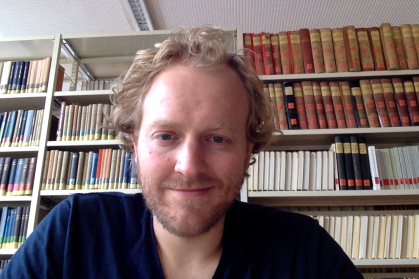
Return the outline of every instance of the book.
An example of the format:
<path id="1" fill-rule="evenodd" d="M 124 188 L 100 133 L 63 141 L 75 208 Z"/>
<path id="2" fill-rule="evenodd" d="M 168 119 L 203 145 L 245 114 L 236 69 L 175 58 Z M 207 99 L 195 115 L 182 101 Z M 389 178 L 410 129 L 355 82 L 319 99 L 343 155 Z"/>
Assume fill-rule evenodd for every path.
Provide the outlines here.
<path id="1" fill-rule="evenodd" d="M 345 164 L 346 173 L 346 177 L 348 188 L 348 190 L 356 190 L 355 183 L 354 163 L 353 160 L 350 137 L 346 136 L 342 136 L 343 145 L 343 149 Z"/>
<path id="2" fill-rule="evenodd" d="M 392 82 L 394 93 L 395 98 L 398 111 L 402 126 L 411 126 L 411 123 L 407 105 L 406 97 L 402 80 L 401 78 L 392 78 L 391 80 Z"/>
<path id="3" fill-rule="evenodd" d="M 328 82 L 324 81 L 323 80 L 320 84 L 321 93 L 326 117 L 328 128 L 332 129 L 338 127 L 335 115 L 333 102 L 331 92 L 331 90 Z"/>
<path id="4" fill-rule="evenodd" d="M 367 28 L 356 28 L 356 32 L 358 41 L 358 45 L 360 57 L 361 67 L 362 71 L 373 71 L 374 69 L 374 62 L 373 55 L 372 55 L 370 42 L 368 36 L 368 32 Z"/>
<path id="5" fill-rule="evenodd" d="M 278 34 L 271 33 L 270 35 L 271 45 L 272 60 L 273 62 L 274 74 L 278 75 L 283 73 L 282 72 L 281 61 L 281 57 L 279 45 L 279 39 Z"/>
<path id="6" fill-rule="evenodd" d="M 353 82 L 351 83 L 350 84 L 350 88 L 353 104 L 356 119 L 357 125 L 360 128 L 369 128 L 369 125 L 367 115 L 362 96 L 361 89 L 358 82 Z"/>
<path id="7" fill-rule="evenodd" d="M 312 84 L 313 93 L 316 110 L 319 126 L 320 129 L 324 129 L 328 128 L 328 126 L 325 109 L 323 102 L 323 99 L 321 89 L 320 82 L 316 81 L 313 81 Z"/>
<path id="8" fill-rule="evenodd" d="M 16 195 L 24 195 L 25 193 L 25 188 L 28 174 L 30 158 L 23 158 L 22 172 L 21 173 L 19 177 L 19 181 L 18 186 L 16 191 Z"/>
<path id="9" fill-rule="evenodd" d="M 391 79 L 386 78 L 382 78 L 381 81 L 385 101 L 391 127 L 399 127 L 401 126 L 401 122 L 397 108 L 397 105 L 392 84 Z"/>
<path id="10" fill-rule="evenodd" d="M 350 88 L 349 83 L 348 81 L 339 81 L 339 88 L 341 95 L 343 108 L 345 116 L 346 122 L 348 128 L 356 128 L 358 127 L 355 114 L 355 110 L 353 105 L 352 96 Z"/>
<path id="11" fill-rule="evenodd" d="M 29 141 L 31 130 L 33 126 L 33 122 L 35 115 L 36 111 L 34 110 L 28 110 L 27 113 L 26 121 L 24 129 L 23 137 L 21 143 L 22 143 L 21 146 L 29 146 Z"/>
<path id="12" fill-rule="evenodd" d="M 274 73 L 274 69 L 272 55 L 270 34 L 268 33 L 261 32 L 260 34 L 261 40 L 262 54 L 264 69 L 265 74 L 268 75 L 273 75 Z"/>
<path id="13" fill-rule="evenodd" d="M 0 82 L 0 94 L 6 94 L 8 91 L 9 79 L 11 71 L 12 65 L 12 61 L 5 61 L 3 64 L 3 65 Z"/>
<path id="14" fill-rule="evenodd" d="M 27 176 L 25 182 L 23 194 L 26 195 L 32 195 L 33 187 L 35 172 L 37 158 L 35 157 L 33 157 L 29 159 L 28 171 Z"/>
<path id="15" fill-rule="evenodd" d="M 407 63 L 408 69 L 417 69 L 419 68 L 418 57 L 415 46 L 415 44 L 413 36 L 412 28 L 410 24 L 401 24 L 400 27 L 402 36 L 402 40 Z"/>
<path id="16" fill-rule="evenodd" d="M 323 56 L 323 52 L 321 38 L 319 29 L 309 29 L 309 31 L 311 47 L 313 62 L 314 70 L 315 73 L 324 73 L 325 71 L 325 65 Z"/>
<path id="17" fill-rule="evenodd" d="M 304 100 L 301 83 L 295 81 L 292 85 L 294 96 L 297 114 L 298 123 L 299 129 L 308 129 L 308 123 Z"/>
<path id="18" fill-rule="evenodd" d="M 301 28 L 300 30 L 299 28 L 299 32 L 301 47 L 302 56 L 304 69 L 304 73 L 314 73 L 315 69 L 313 57 L 311 43 L 310 38 L 310 34 L 309 29 L 305 28 Z"/>
<path id="19" fill-rule="evenodd" d="M 361 71 L 361 67 L 358 42 L 355 26 L 351 25 L 347 25 L 342 28 L 343 36 L 347 58 L 348 64 L 348 70 L 351 72 L 357 71 Z"/>
<path id="20" fill-rule="evenodd" d="M 12 162 L 12 158 L 10 157 L 6 157 L 4 161 L 2 172 L 2 175 L 0 183 L 0 194 L 1 196 L 5 196 L 7 192 L 8 180 L 9 180 Z"/>
<path id="21" fill-rule="evenodd" d="M 344 110 L 343 103 L 339 87 L 339 83 L 335 81 L 334 81 L 329 82 L 329 83 L 332 99 L 335 115 L 338 129 L 339 128 L 347 128 L 346 118 L 345 115 Z"/>
<path id="22" fill-rule="evenodd" d="M 290 130 L 294 129 L 298 129 L 299 127 L 296 104 L 295 102 L 295 98 L 293 88 L 293 84 L 291 83 L 286 83 L 288 82 L 284 83 L 283 84 L 284 100 L 286 111 L 288 127 Z"/>
<path id="23" fill-rule="evenodd" d="M 339 190 L 348 190 L 348 186 L 346 172 L 345 159 L 343 143 L 343 139 L 342 136 L 335 136 L 334 142 L 335 146 L 336 162 L 337 172 L 338 176 L 337 177 L 339 186 Z"/>
<path id="24" fill-rule="evenodd" d="M 348 72 L 348 65 L 347 58 L 344 41 L 342 28 L 332 28 L 332 34 L 334 53 L 336 62 L 337 72 Z"/>
<path id="25" fill-rule="evenodd" d="M 259 33 L 252 33 L 251 35 L 252 39 L 253 49 L 255 65 L 256 73 L 259 75 L 264 75 L 265 73 L 263 61 L 262 46 L 261 34 Z"/>
<path id="26" fill-rule="evenodd" d="M 13 192 L 14 185 L 16 174 L 17 167 L 18 163 L 18 159 L 17 158 L 13 158 L 11 162 L 9 175 L 8 182 L 6 186 L 6 196 L 11 196 Z"/>
<path id="27" fill-rule="evenodd" d="M 250 64 L 249 67 L 255 67 L 254 63 L 254 59 L 253 46 L 251 33 L 243 33 L 243 38 L 244 54 L 249 60 Z M 87 85 L 85 81 L 83 84 L 83 85 Z"/>
<path id="28" fill-rule="evenodd" d="M 291 64 L 290 51 L 289 47 L 288 40 L 287 32 L 283 31 L 285 32 L 279 32 L 278 34 L 279 40 L 279 44 L 281 60 L 281 66 L 283 74 L 290 74 L 292 73 Z"/>
<path id="29" fill-rule="evenodd" d="M 312 83 L 311 81 L 302 81 L 301 84 L 303 93 L 303 97 L 308 126 L 309 129 L 319 129 L 319 121 L 318 123 L 316 104 L 314 98 L 313 88 Z M 298 106 L 297 109 L 298 111 Z"/>
<path id="30" fill-rule="evenodd" d="M 277 107 L 276 102 L 274 87 L 273 83 L 268 83 L 270 84 L 264 83 L 264 94 L 268 96 L 272 107 L 273 117 L 274 122 L 274 126 L 276 130 L 280 130 L 279 125 L 279 116 Z"/>
<path id="31" fill-rule="evenodd" d="M 369 80 L 365 79 L 359 80 L 363 100 L 364 102 L 364 106 L 366 111 L 369 124 L 370 127 L 380 127 L 380 124 L 377 111 L 374 100 L 372 88 Z"/>
<path id="32" fill-rule="evenodd" d="M 353 166 L 354 179 L 355 187 L 356 190 L 362 190 L 364 189 L 363 185 L 363 181 L 361 163 L 359 147 L 358 140 L 356 136 L 350 136 L 350 147 L 352 156 Z"/>
<path id="33" fill-rule="evenodd" d="M 415 89 L 412 80 L 405 79 L 403 82 L 405 92 L 406 102 L 411 122 L 412 126 L 419 126 L 419 115 L 418 98 L 417 100 Z"/>
<path id="34" fill-rule="evenodd" d="M 301 41 L 299 33 L 299 31 L 287 31 L 287 34 L 289 47 L 291 66 L 291 70 L 293 74 L 300 74 L 304 73 L 304 65 L 303 61 L 301 45 Z"/>
<path id="35" fill-rule="evenodd" d="M 382 23 L 379 28 L 381 41 L 382 43 L 384 56 L 388 71 L 389 70 L 397 70 L 400 68 L 397 54 L 396 50 L 393 36 L 393 32 L 390 24 L 388 23 Z"/>
<path id="36" fill-rule="evenodd" d="M 332 36 L 332 32 L 331 28 L 321 28 L 320 30 L 320 34 L 323 53 L 325 68 L 325 72 L 328 73 L 332 73 L 337 72 L 334 52 L 334 48 Z"/>
<path id="37" fill-rule="evenodd" d="M 368 35 L 372 51 L 372 55 L 374 60 L 374 67 L 376 71 L 380 71 L 387 70 L 387 69 L 384 56 L 382 44 L 381 42 L 380 31 L 378 27 L 369 27 L 368 29 L 367 27 L 368 33 Z"/>
<path id="38" fill-rule="evenodd" d="M 376 106 L 377 112 L 381 127 L 391 127 L 391 124 L 389 120 L 389 117 L 384 97 L 384 94 L 380 79 L 371 79 L 370 81 L 373 94 L 374 101 Z"/>
<path id="39" fill-rule="evenodd" d="M 406 57 L 403 42 L 401 30 L 399 26 L 393 26 L 391 27 L 393 35 L 394 43 L 394 44 L 399 64 L 399 68 L 400 70 L 404 70 L 408 69 Z"/>
<path id="40" fill-rule="evenodd" d="M 372 190 L 371 173 L 370 163 L 369 158 L 365 137 L 363 136 L 358 136 L 357 139 L 358 140 L 359 158 L 361 169 L 361 173 L 363 189 L 366 190 Z"/>
<path id="41" fill-rule="evenodd" d="M 288 130 L 287 115 L 286 110 L 284 97 L 283 88 L 281 83 L 274 83 L 273 86 L 274 86 L 275 102 L 277 107 L 276 110 L 278 114 L 278 119 L 279 129 L 282 130 Z"/>

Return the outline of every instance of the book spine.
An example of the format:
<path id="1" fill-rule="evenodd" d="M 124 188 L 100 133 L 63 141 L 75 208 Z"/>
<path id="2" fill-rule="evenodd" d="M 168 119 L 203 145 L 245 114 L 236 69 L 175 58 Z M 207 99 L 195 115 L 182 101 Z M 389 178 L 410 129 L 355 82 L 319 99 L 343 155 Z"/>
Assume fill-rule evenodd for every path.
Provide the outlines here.
<path id="1" fill-rule="evenodd" d="M 27 112 L 27 116 L 24 130 L 23 135 L 22 142 L 22 146 L 28 146 L 29 144 L 29 140 L 31 131 L 33 126 L 33 122 L 35 115 L 35 110 L 30 110 Z"/>
<path id="2" fill-rule="evenodd" d="M 347 81 L 340 81 L 339 83 L 339 87 L 342 99 L 342 103 L 344 111 L 346 121 L 348 129 L 349 128 L 357 128 L 358 126 L 356 121 L 355 110 L 353 105 L 351 92 L 350 89 L 349 82 Z"/>
<path id="3" fill-rule="evenodd" d="M 129 152 L 125 152 L 124 155 L 123 171 L 122 180 L 122 189 L 124 189 L 128 188 L 129 175 L 130 163 L 130 154 Z"/>
<path id="4" fill-rule="evenodd" d="M 36 157 L 32 157 L 29 161 L 28 173 L 26 181 L 24 188 L 24 195 L 32 195 L 33 185 L 35 173 L 36 163 L 37 158 Z"/>
<path id="5" fill-rule="evenodd" d="M 324 107 L 328 126 L 329 129 L 338 128 L 334 109 L 332 97 L 330 87 L 328 82 L 324 81 L 322 81 L 321 83 L 320 81 L 320 86 L 323 102 Z"/>
<path id="6" fill-rule="evenodd" d="M 376 71 L 380 71 L 387 70 L 384 57 L 383 49 L 381 41 L 380 32 L 378 27 L 369 27 L 371 28 L 367 28 L 368 32 L 368 36 L 370 41 L 371 48 L 374 61 L 374 67 Z"/>
<path id="7" fill-rule="evenodd" d="M 299 129 L 308 129 L 308 123 L 307 116 L 305 108 L 304 100 L 301 83 L 297 82 L 296 82 L 292 84 L 295 100 Z"/>
<path id="8" fill-rule="evenodd" d="M 253 48 L 252 37 L 250 33 L 243 33 L 244 52 L 245 56 L 249 59 L 250 64 L 249 67 L 255 69 L 254 66 L 254 57 Z M 82 86 L 82 90 L 86 90 L 85 88 L 87 83 L 88 82 L 83 82 Z"/>
<path id="9" fill-rule="evenodd" d="M 276 102 L 275 102 L 277 106 L 278 118 L 279 126 L 280 130 L 288 130 L 287 117 L 285 105 L 284 96 L 282 85 L 281 83 L 274 83 L 274 91 Z"/>
<path id="10" fill-rule="evenodd" d="M 404 89 L 403 84 L 401 78 L 393 78 L 391 79 L 392 83 L 397 107 L 399 114 L 401 120 L 402 126 L 411 126 L 410 118 L 407 106 L 406 98 Z"/>
<path id="11" fill-rule="evenodd" d="M 335 140 L 334 140 L 336 152 L 335 151 L 336 157 L 336 163 L 338 178 L 339 190 L 348 190 L 347 178 L 346 177 L 345 156 L 344 154 L 343 139 L 341 136 L 335 136 Z"/>
<path id="12" fill-rule="evenodd" d="M 415 91 L 414 86 L 412 80 L 404 80 L 403 83 L 405 91 L 405 96 L 411 122 L 412 126 L 419 126 L 419 113 L 418 100 L 417 100 Z"/>
<path id="13" fill-rule="evenodd" d="M 318 29 L 309 29 L 310 40 L 312 53 L 314 69 L 315 74 L 316 73 L 325 73 L 325 67 L 323 55 L 322 45 L 321 41 L 320 30 Z"/>
<path id="14" fill-rule="evenodd" d="M 5 196 L 7 191 L 8 182 L 10 175 L 12 160 L 12 158 L 10 157 L 6 157 L 4 163 L 2 171 L 2 176 L 0 184 L 0 194 L 1 196 Z"/>
<path id="15" fill-rule="evenodd" d="M 369 124 L 367 114 L 362 96 L 361 90 L 359 86 L 359 84 L 355 85 L 350 87 L 350 88 L 353 101 L 353 104 L 355 112 L 355 116 L 357 117 L 358 127 L 363 128 L 370 128 Z"/>
<path id="16" fill-rule="evenodd" d="M 76 190 L 80 190 L 82 189 L 82 185 L 83 177 L 84 173 L 83 173 L 85 162 L 85 152 L 80 151 L 79 154 L 78 163 L 77 165 L 75 187 Z M 70 177 L 71 179 L 71 174 Z"/>
<path id="17" fill-rule="evenodd" d="M 265 75 L 265 73 L 263 61 L 262 46 L 261 35 L 256 33 L 251 33 L 253 46 L 255 65 L 257 75 Z"/>
<path id="18" fill-rule="evenodd" d="M 355 184 L 354 163 L 352 157 L 352 153 L 351 146 L 350 137 L 346 136 L 343 136 L 343 147 L 345 163 L 346 172 L 346 176 L 347 180 L 348 190 L 356 190 L 355 185 Z"/>
<path id="19" fill-rule="evenodd" d="M 9 196 L 11 196 L 13 192 L 14 185 L 14 181 L 16 176 L 16 172 L 18 161 L 18 159 L 14 158 L 13 157 L 11 164 L 10 172 L 8 182 L 6 195 Z"/>
<path id="20" fill-rule="evenodd" d="M 356 136 L 350 136 L 350 146 L 352 157 L 354 173 L 354 177 L 355 189 L 358 190 L 364 190 L 363 183 L 362 173 L 359 148 L 358 141 Z"/>
<path id="21" fill-rule="evenodd" d="M 313 59 L 312 50 L 310 39 L 310 33 L 308 29 L 304 28 L 300 29 L 299 28 L 299 32 L 301 47 L 302 57 L 303 59 L 304 73 L 313 73 L 315 72 Z"/>
<path id="22" fill-rule="evenodd" d="M 76 185 L 77 173 L 78 165 L 82 163 L 79 160 L 79 153 L 77 152 L 72 152 L 71 157 L 69 174 L 68 189 L 72 190 L 76 189 Z"/>
<path id="23" fill-rule="evenodd" d="M 29 72 L 31 62 L 29 61 L 25 61 L 25 65 L 24 67 L 23 74 L 22 78 L 21 83 L 20 93 L 26 93 L 26 89 L 27 83 Z"/>
<path id="24" fill-rule="evenodd" d="M 384 52 L 384 57 L 387 65 L 387 69 L 390 70 L 397 70 L 401 67 L 399 67 L 399 63 L 394 41 L 392 29 L 390 24 L 388 23 L 384 23 L 380 25 L 379 29 Z"/>
<path id="25" fill-rule="evenodd" d="M 321 40 L 323 53 L 325 68 L 325 72 L 328 73 L 332 73 L 337 72 L 336 65 L 332 35 L 332 32 L 330 28 L 321 28 L 320 31 Z"/>
<path id="26" fill-rule="evenodd" d="M 95 189 L 96 177 L 97 168 L 98 162 L 98 157 L 99 153 L 98 152 L 94 152 L 92 155 L 92 159 L 90 171 L 89 182 L 89 190 L 93 190 Z"/>
<path id="27" fill-rule="evenodd" d="M 262 53 L 263 63 L 266 76 L 267 75 L 273 75 L 274 73 L 274 68 L 272 56 L 271 45 L 270 34 L 268 34 L 263 32 L 260 34 L 262 46 Z"/>
<path id="28" fill-rule="evenodd" d="M 368 36 L 368 32 L 366 28 L 356 28 L 357 37 L 360 56 L 361 66 L 362 71 L 373 71 L 374 69 L 374 62 L 371 50 L 370 42 Z"/>
<path id="29" fill-rule="evenodd" d="M 361 71 L 361 65 L 360 61 L 359 52 L 358 41 L 355 27 L 353 25 L 350 25 L 343 27 L 342 32 L 343 30 L 343 34 L 345 46 L 346 55 L 347 53 L 348 68 L 350 72 L 359 71 Z"/>
<path id="30" fill-rule="evenodd" d="M 288 38 L 289 48 L 291 55 L 290 54 L 291 61 L 292 73 L 295 74 L 302 74 L 304 73 L 304 69 L 302 53 L 300 35 L 299 36 L 299 31 L 289 31 L 287 32 Z"/>
<path id="31" fill-rule="evenodd" d="M 283 86 L 284 97 L 285 105 L 287 116 L 288 127 L 290 130 L 297 129 L 299 128 L 298 121 L 297 110 L 296 106 L 294 93 L 292 83 L 284 83 Z"/>
<path id="32" fill-rule="evenodd" d="M 346 118 L 345 116 L 343 104 L 338 82 L 333 81 L 329 82 L 329 83 L 332 99 L 334 110 L 338 128 L 347 128 Z"/>
<path id="33" fill-rule="evenodd" d="M 391 127 L 399 127 L 401 126 L 401 122 L 397 108 L 397 106 L 393 90 L 393 85 L 392 87 L 391 79 L 381 79 L 382 89 L 383 87 L 384 97 Z"/>
<path id="34" fill-rule="evenodd" d="M 273 34 L 271 33 L 270 35 L 271 45 L 272 61 L 273 59 L 274 74 L 278 75 L 283 73 L 282 72 L 281 61 L 281 57 L 279 45 L 279 38 L 277 33 Z"/>
<path id="35" fill-rule="evenodd" d="M 335 57 L 337 69 L 337 72 L 348 72 L 348 65 L 347 58 L 344 41 L 342 28 L 333 28 L 332 31 L 332 35 L 334 50 Z"/>
<path id="36" fill-rule="evenodd" d="M 371 85 L 369 81 L 370 80 L 364 79 L 359 81 L 362 95 L 364 103 L 364 107 L 365 107 L 369 124 L 370 127 L 380 127 L 380 125 L 376 108 L 373 96 Z"/>
<path id="37" fill-rule="evenodd" d="M 7 61 L 5 62 L 4 62 L 1 76 L 0 85 L 0 94 L 4 94 L 8 93 L 9 78 L 11 73 L 12 65 L 12 61 Z"/>
<path id="38" fill-rule="evenodd" d="M 399 64 L 399 68 L 400 70 L 404 70 L 408 69 L 406 57 L 403 42 L 400 26 L 391 26 L 392 30 L 395 48 Z"/>
<path id="39" fill-rule="evenodd" d="M 19 183 L 16 195 L 24 195 L 25 193 L 25 186 L 28 175 L 29 170 L 29 166 L 30 158 L 24 158 L 23 161 L 23 165 L 21 174 L 19 178 Z"/>
<path id="40" fill-rule="evenodd" d="M 280 130 L 279 125 L 279 115 L 278 113 L 276 101 L 274 87 L 273 83 L 269 83 L 269 84 L 264 83 L 264 92 L 269 98 L 272 108 L 274 124 L 276 130 Z"/>
<path id="41" fill-rule="evenodd" d="M 279 40 L 279 44 L 281 59 L 281 65 L 283 73 L 284 74 L 291 74 L 292 72 L 291 66 L 290 51 L 289 47 L 288 42 L 287 32 L 279 32 L 278 35 Z"/>
<path id="42" fill-rule="evenodd" d="M 399 27 L 401 28 L 402 40 L 404 49 L 406 56 L 406 60 L 408 68 L 409 69 L 417 69 L 419 68 L 418 57 L 415 46 L 412 29 L 410 24 L 403 24 Z"/>
<path id="43" fill-rule="evenodd" d="M 328 127 L 328 123 L 327 121 L 325 108 L 323 103 L 323 99 L 321 89 L 320 83 L 317 81 L 313 81 L 312 83 L 314 99 L 315 103 L 316 111 L 320 129 L 327 129 Z"/>
<path id="44" fill-rule="evenodd" d="M 312 83 L 311 81 L 304 81 L 301 83 L 303 94 L 303 98 L 305 107 L 305 111 L 307 116 L 308 128 L 311 129 L 319 129 L 319 124 L 317 116 L 316 105 L 314 98 L 313 88 Z"/>
<path id="45" fill-rule="evenodd" d="M 381 127 L 390 127 L 391 125 L 389 119 L 389 117 L 384 97 L 384 93 L 382 87 L 380 79 L 371 79 L 370 81 L 373 94 L 374 101 L 376 105 L 377 112 L 379 119 Z"/>
<path id="46" fill-rule="evenodd" d="M 363 189 L 366 190 L 372 190 L 371 176 L 371 172 L 369 162 L 369 157 L 366 144 L 365 137 L 363 136 L 358 136 L 358 140 L 359 154 L 361 169 L 362 179 Z"/>

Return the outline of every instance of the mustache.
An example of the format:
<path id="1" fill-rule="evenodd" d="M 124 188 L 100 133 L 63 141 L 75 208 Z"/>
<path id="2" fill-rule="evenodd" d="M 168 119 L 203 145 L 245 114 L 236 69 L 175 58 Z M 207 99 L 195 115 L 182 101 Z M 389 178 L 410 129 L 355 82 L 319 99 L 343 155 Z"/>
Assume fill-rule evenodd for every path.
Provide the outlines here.
<path id="1" fill-rule="evenodd" d="M 207 176 L 201 175 L 200 176 L 194 177 L 186 177 L 182 176 L 175 178 L 168 179 L 161 183 L 159 188 L 171 188 L 175 189 L 196 188 L 204 188 L 211 187 L 215 186 L 216 187 L 222 184 L 219 180 Z"/>

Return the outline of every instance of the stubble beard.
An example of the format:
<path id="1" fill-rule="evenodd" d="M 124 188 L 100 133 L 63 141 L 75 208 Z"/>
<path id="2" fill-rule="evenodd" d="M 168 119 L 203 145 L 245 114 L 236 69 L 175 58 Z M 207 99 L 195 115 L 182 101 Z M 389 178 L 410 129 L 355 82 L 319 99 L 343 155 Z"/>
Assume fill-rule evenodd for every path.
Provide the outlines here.
<path id="1" fill-rule="evenodd" d="M 164 181 L 160 183 L 156 181 L 153 177 L 144 175 L 139 170 L 139 177 L 143 190 L 143 195 L 147 206 L 165 230 L 176 236 L 187 238 L 199 236 L 208 232 L 222 219 L 233 203 L 241 188 L 244 179 L 244 175 L 232 175 L 224 181 L 218 179 L 206 177 L 202 175 L 195 178 L 186 178 L 182 176 L 177 178 Z M 218 193 L 217 197 L 210 199 L 209 197 L 197 200 L 182 200 L 162 201 L 160 198 L 164 196 L 164 192 L 169 188 L 176 189 L 184 189 L 195 185 L 215 187 Z M 185 215 L 179 217 L 178 211 L 183 212 L 179 215 Z"/>

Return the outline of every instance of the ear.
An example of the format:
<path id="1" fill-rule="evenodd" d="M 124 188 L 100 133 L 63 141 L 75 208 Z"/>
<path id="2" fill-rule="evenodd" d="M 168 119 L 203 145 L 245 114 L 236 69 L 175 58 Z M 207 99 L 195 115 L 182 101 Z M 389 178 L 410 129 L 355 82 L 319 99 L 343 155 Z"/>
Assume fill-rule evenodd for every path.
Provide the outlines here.
<path id="1" fill-rule="evenodd" d="M 250 163 L 250 159 L 254 145 L 256 144 L 252 142 L 250 142 L 247 144 L 246 151 L 245 167 L 246 171 L 249 167 Z"/>

